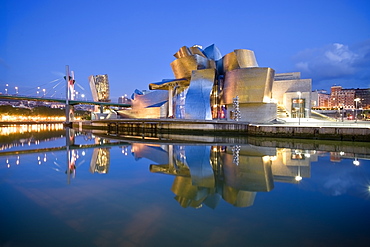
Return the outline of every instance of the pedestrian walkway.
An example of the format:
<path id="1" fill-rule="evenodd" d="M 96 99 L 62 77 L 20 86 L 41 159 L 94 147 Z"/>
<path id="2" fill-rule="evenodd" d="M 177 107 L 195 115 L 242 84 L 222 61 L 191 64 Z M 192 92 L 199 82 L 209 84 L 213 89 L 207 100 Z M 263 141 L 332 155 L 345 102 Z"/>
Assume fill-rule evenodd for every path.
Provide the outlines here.
<path id="1" fill-rule="evenodd" d="M 356 128 L 370 128 L 370 121 L 366 121 L 358 120 L 357 122 L 354 120 L 343 120 L 343 123 L 341 120 L 333 121 L 321 120 L 310 118 L 300 118 L 302 119 L 294 118 L 281 118 L 283 119 L 279 119 L 283 123 L 279 123 L 273 124 L 274 126 L 280 126 L 278 125 L 285 126 L 290 125 L 306 127 L 316 127 L 314 126 L 321 127 L 344 127 L 349 128 L 347 127 Z M 272 125 L 272 124 L 265 124 L 268 125 Z"/>

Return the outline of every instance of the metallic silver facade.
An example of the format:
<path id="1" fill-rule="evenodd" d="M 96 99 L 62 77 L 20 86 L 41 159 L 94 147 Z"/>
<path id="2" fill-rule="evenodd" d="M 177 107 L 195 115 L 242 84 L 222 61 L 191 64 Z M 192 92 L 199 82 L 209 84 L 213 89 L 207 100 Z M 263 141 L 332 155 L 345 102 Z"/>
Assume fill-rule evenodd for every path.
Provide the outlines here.
<path id="1" fill-rule="evenodd" d="M 239 95 L 239 103 L 269 103 L 271 98 L 272 90 L 272 86 L 274 78 L 274 70 L 270 68 L 264 68 L 256 67 L 254 68 L 247 68 L 235 69 L 231 71 L 226 72 L 224 85 L 223 92 L 223 100 L 224 104 L 232 104 L 235 97 Z"/>
<path id="2" fill-rule="evenodd" d="M 218 49 L 215 45 L 210 45 L 204 49 L 199 46 L 188 47 L 184 46 L 179 49 L 174 55 L 176 59 L 170 63 L 175 79 L 171 80 L 165 80 L 159 83 L 151 83 L 148 89 L 157 91 L 167 90 L 167 109 L 166 114 L 163 114 L 163 107 L 155 113 L 144 116 L 143 112 L 147 111 L 149 105 L 144 103 L 134 103 L 135 101 L 145 100 L 138 97 L 133 100 L 132 117 L 156 117 L 162 117 L 209 120 L 214 119 L 231 119 L 232 112 L 226 108 L 232 108 L 232 99 L 238 96 L 240 103 L 240 107 L 241 121 L 249 121 L 249 119 L 259 122 L 269 121 L 276 118 L 276 108 L 265 104 L 271 104 L 271 93 L 274 74 L 274 70 L 270 68 L 259 68 L 253 51 L 244 49 L 237 49 L 223 57 Z M 148 94 L 148 97 L 156 97 L 155 94 Z M 255 111 L 267 111 L 260 113 Z"/>
<path id="3" fill-rule="evenodd" d="M 192 72 L 191 82 L 186 95 L 185 104 L 185 119 L 202 119 L 211 120 L 212 116 L 210 102 L 210 98 L 214 83 L 216 72 L 214 69 L 205 69 L 203 70 L 197 70 Z"/>
<path id="4" fill-rule="evenodd" d="M 231 71 L 236 69 L 243 68 L 258 67 L 258 65 L 253 51 L 249 50 L 241 49 L 237 49 L 223 57 L 223 70 L 224 72 Z"/>

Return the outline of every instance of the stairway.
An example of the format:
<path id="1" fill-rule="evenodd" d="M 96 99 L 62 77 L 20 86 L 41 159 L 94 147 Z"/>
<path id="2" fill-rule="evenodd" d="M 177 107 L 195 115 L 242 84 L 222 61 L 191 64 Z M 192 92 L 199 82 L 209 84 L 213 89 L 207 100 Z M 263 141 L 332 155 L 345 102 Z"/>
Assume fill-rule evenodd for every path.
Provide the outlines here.
<path id="1" fill-rule="evenodd" d="M 286 118 L 291 116 L 290 115 L 289 113 L 284 106 L 280 105 L 277 105 L 277 117 L 278 119 L 282 118 Z"/>

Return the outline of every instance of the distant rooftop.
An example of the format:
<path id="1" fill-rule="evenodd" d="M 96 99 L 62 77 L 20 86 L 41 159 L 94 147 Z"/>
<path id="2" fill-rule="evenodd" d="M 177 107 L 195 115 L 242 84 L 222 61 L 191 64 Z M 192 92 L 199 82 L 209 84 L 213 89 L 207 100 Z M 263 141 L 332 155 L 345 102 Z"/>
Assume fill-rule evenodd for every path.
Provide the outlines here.
<path id="1" fill-rule="evenodd" d="M 275 74 L 274 80 L 276 81 L 289 80 L 295 80 L 300 79 L 300 72 L 292 72 L 290 73 L 283 73 Z"/>

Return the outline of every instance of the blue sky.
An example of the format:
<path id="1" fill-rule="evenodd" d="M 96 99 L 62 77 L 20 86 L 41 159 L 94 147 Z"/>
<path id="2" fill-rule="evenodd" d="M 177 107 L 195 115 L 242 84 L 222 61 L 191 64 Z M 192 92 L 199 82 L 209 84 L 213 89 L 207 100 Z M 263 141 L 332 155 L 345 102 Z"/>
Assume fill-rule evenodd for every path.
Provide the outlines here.
<path id="1" fill-rule="evenodd" d="M 36 86 L 48 87 L 47 92 L 50 96 L 54 80 L 62 78 L 65 73 L 65 65 L 69 65 L 74 72 L 77 83 L 85 89 L 85 93 L 89 94 L 88 75 L 108 74 L 111 87 L 111 98 L 115 100 L 124 93 L 130 95 L 136 89 L 148 89 L 149 83 L 174 77 L 170 65 L 174 59 L 173 55 L 180 47 L 198 44 L 205 47 L 214 43 L 224 56 L 235 49 L 249 49 L 255 52 L 259 66 L 272 68 L 278 73 L 301 71 L 302 78 L 313 78 L 313 89 L 329 89 L 334 84 L 349 88 L 355 87 L 370 88 L 370 2 L 366 0 L 338 0 L 282 1 L 215 0 L 179 1 L 173 0 L 139 1 L 108 0 L 104 1 L 86 0 L 0 0 L 0 92 L 4 92 L 7 83 L 9 93 L 13 93 L 15 85 L 19 87 L 19 94 L 36 95 Z"/>

